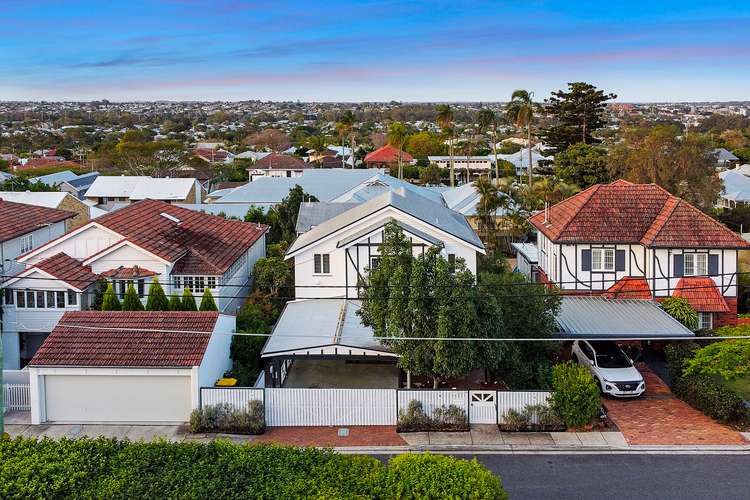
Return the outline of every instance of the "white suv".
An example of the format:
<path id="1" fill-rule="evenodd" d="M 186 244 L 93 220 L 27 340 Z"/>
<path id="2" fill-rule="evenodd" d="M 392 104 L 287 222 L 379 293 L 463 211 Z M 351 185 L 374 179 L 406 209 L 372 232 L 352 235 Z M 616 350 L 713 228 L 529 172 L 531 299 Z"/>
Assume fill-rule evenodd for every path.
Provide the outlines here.
<path id="1" fill-rule="evenodd" d="M 572 355 L 580 365 L 586 366 L 599 384 L 602 392 L 615 397 L 639 397 L 645 392 L 645 382 L 641 374 L 634 366 L 632 361 L 614 341 L 594 341 L 576 340 L 572 347 Z"/>

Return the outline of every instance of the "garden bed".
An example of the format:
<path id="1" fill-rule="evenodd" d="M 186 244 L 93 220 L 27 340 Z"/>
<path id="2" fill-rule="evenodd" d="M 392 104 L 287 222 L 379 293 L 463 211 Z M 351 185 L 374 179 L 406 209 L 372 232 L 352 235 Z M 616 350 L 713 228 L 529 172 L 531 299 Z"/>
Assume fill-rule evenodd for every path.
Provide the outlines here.
<path id="1" fill-rule="evenodd" d="M 397 432 L 460 432 L 469 430 L 469 425 L 468 416 L 465 410 L 454 405 L 442 406 L 433 409 L 430 415 L 426 413 L 421 402 L 417 400 L 410 400 L 407 410 L 399 412 L 397 427 Z"/>

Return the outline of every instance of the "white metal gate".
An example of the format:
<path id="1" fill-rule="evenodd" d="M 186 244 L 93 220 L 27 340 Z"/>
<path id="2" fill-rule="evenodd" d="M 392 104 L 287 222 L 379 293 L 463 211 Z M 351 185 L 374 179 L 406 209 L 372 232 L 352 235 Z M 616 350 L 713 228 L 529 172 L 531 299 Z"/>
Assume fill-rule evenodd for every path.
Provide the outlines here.
<path id="1" fill-rule="evenodd" d="M 497 410 L 496 401 L 497 395 L 496 391 L 469 391 L 469 422 L 473 424 L 497 424 Z"/>

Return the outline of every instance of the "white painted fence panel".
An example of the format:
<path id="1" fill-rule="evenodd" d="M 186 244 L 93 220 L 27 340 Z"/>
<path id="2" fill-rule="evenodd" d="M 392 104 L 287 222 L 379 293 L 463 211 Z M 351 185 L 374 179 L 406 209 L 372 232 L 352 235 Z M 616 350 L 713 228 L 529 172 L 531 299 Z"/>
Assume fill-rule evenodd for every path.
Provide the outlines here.
<path id="1" fill-rule="evenodd" d="M 248 408 L 248 403 L 254 400 L 263 401 L 264 396 L 263 389 L 243 388 L 201 388 L 201 407 L 211 406 L 226 402 L 236 409 L 243 410 Z"/>
<path id="2" fill-rule="evenodd" d="M 468 391 L 434 390 L 400 390 L 398 393 L 398 405 L 399 413 L 407 411 L 410 401 L 416 400 L 421 402 L 424 411 L 427 416 L 433 417 L 433 413 L 436 408 L 454 405 L 464 410 L 468 416 L 469 411 L 468 404 Z"/>
<path id="3" fill-rule="evenodd" d="M 392 389 L 300 389 L 266 388 L 266 426 L 329 426 L 352 425 L 396 425 L 396 391 Z"/>
<path id="4" fill-rule="evenodd" d="M 498 401 L 498 423 L 503 423 L 505 413 L 511 409 L 521 412 L 527 405 L 548 404 L 548 400 L 553 392 L 545 391 L 498 391 L 497 395 Z"/>
<path id="5" fill-rule="evenodd" d="M 4 411 L 27 411 L 31 409 L 30 398 L 30 384 L 4 384 Z"/>

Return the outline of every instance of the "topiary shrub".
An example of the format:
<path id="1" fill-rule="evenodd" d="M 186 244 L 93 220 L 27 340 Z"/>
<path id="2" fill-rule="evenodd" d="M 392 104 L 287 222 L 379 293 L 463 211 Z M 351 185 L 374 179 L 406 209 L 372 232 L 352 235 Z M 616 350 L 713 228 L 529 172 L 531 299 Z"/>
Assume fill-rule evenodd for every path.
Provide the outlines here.
<path id="1" fill-rule="evenodd" d="M 598 414 L 601 404 L 598 385 L 586 368 L 570 361 L 565 363 L 556 365 L 553 369 L 552 380 L 554 390 L 551 399 L 551 406 L 567 427 L 579 427 L 591 424 Z"/>
<path id="2" fill-rule="evenodd" d="M 114 290 L 113 285 L 109 283 L 103 296 L 101 310 L 104 311 L 117 311 L 121 310 L 121 305 L 119 300 Z"/>
<path id="3" fill-rule="evenodd" d="M 222 403 L 193 410 L 191 414 L 189 426 L 191 432 L 227 432 L 249 434 L 262 434 L 265 429 L 265 419 L 263 403 L 259 401 L 249 401 L 247 409 L 239 410 L 227 403 Z"/>

